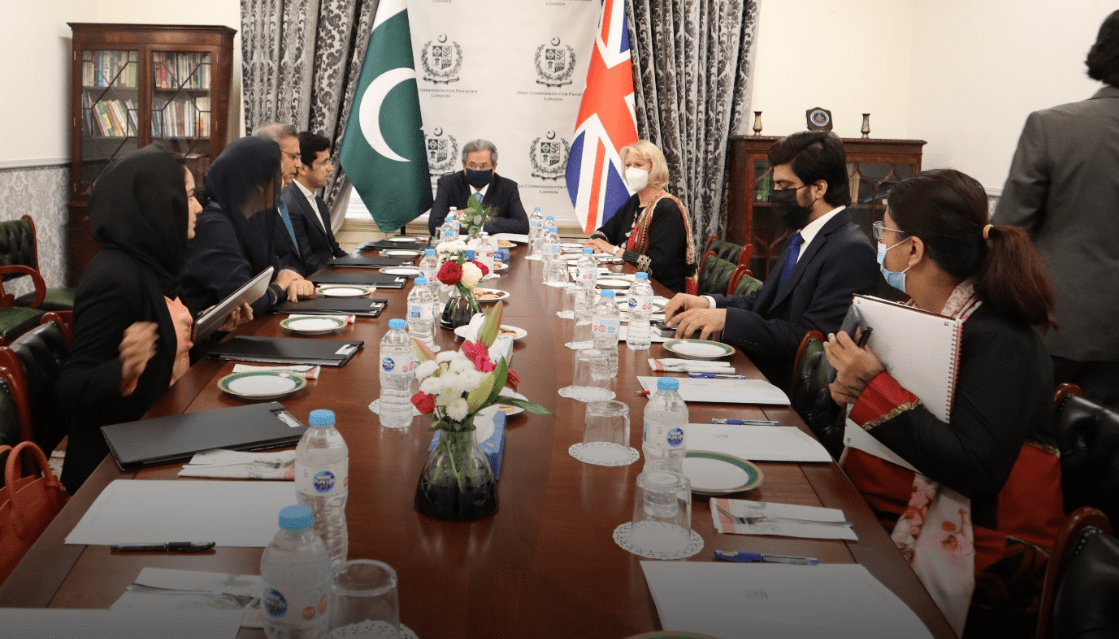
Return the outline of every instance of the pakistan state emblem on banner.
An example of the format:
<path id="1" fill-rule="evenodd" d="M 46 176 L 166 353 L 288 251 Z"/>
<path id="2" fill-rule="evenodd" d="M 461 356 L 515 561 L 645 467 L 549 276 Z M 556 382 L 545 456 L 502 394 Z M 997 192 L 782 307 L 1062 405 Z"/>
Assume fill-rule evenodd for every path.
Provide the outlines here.
<path id="1" fill-rule="evenodd" d="M 571 84 L 575 63 L 575 51 L 570 45 L 562 45 L 559 38 L 553 38 L 549 43 L 541 45 L 536 51 L 535 58 L 535 68 L 538 76 L 537 83 L 555 88 Z"/>
<path id="2" fill-rule="evenodd" d="M 533 168 L 532 176 L 539 179 L 552 180 L 557 180 L 564 177 L 570 148 L 569 142 L 562 138 L 556 139 L 555 131 L 550 131 L 543 137 L 538 137 L 533 140 L 530 149 L 530 161 Z"/>
<path id="3" fill-rule="evenodd" d="M 456 139 L 449 134 L 444 135 L 442 128 L 437 128 L 425 139 L 430 175 L 435 176 L 440 176 L 455 170 L 459 152 Z"/>
<path id="4" fill-rule="evenodd" d="M 448 41 L 446 34 L 440 34 L 435 41 L 428 41 L 423 47 L 421 53 L 421 63 L 424 74 L 424 79 L 437 84 L 454 82 L 459 80 L 459 73 L 462 62 L 462 50 L 458 42 Z"/>

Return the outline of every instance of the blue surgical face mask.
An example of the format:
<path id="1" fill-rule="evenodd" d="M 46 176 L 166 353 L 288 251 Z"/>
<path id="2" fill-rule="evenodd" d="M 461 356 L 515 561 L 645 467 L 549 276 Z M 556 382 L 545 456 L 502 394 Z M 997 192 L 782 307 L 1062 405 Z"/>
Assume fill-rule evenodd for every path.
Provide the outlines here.
<path id="1" fill-rule="evenodd" d="M 881 273 L 889 285 L 902 292 L 907 293 L 905 284 L 906 280 L 906 273 L 911 267 L 899 272 L 890 271 L 884 265 L 884 261 L 887 251 L 904 243 L 907 240 L 903 240 L 888 248 L 883 242 L 878 242 L 877 247 L 877 261 L 880 267 Z"/>

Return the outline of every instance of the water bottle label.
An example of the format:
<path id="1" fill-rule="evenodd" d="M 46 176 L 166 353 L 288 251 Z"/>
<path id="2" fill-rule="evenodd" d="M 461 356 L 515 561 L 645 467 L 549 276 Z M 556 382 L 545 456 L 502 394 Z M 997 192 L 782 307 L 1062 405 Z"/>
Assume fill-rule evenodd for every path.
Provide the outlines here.
<path id="1" fill-rule="evenodd" d="M 306 495 L 313 495 L 337 497 L 348 493 L 348 459 L 336 462 L 325 467 L 320 467 L 313 469 L 301 466 L 297 468 L 296 477 L 296 488 L 298 493 Z"/>
<path id="2" fill-rule="evenodd" d="M 668 432 L 665 438 L 668 445 L 672 448 L 678 448 L 682 446 L 685 440 L 683 428 L 675 427 Z"/>
<path id="3" fill-rule="evenodd" d="M 592 268 L 585 268 L 579 270 L 579 279 L 583 281 L 592 283 L 596 280 L 597 276 L 597 267 Z"/>
<path id="4" fill-rule="evenodd" d="M 407 319 L 428 320 L 433 318 L 432 313 L 432 308 L 431 304 L 412 303 L 408 304 Z"/>
<path id="5" fill-rule="evenodd" d="M 403 361 L 395 361 L 392 357 L 384 356 L 381 365 L 383 371 L 389 373 L 395 372 L 402 373 L 408 373 L 413 371 L 415 367 L 415 362 L 413 358 L 409 358 Z"/>
<path id="6" fill-rule="evenodd" d="M 653 309 L 652 297 L 648 296 L 631 296 L 628 297 L 627 304 L 629 309 L 632 310 L 638 309 L 651 312 Z"/>
<path id="7" fill-rule="evenodd" d="M 614 335 L 618 334 L 620 326 L 620 321 L 616 319 L 605 320 L 596 318 L 592 324 L 592 333 L 595 333 L 609 335 Z"/>
<path id="8" fill-rule="evenodd" d="M 267 587 L 263 590 L 262 607 L 269 618 L 276 621 L 283 621 L 286 625 L 297 628 L 310 628 L 315 626 L 323 616 L 327 614 L 329 603 L 329 593 L 330 583 L 326 582 L 317 586 L 309 588 L 291 597 L 291 601 L 280 591 L 275 588 Z"/>
<path id="9" fill-rule="evenodd" d="M 539 219 L 534 219 L 536 220 L 530 220 L 530 227 L 533 228 L 538 229 L 543 227 L 543 221 Z"/>

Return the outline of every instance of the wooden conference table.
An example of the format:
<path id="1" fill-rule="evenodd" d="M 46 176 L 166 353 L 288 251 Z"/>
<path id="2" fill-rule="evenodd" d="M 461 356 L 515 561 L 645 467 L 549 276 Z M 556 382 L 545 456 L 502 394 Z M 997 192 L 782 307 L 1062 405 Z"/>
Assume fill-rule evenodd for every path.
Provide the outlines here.
<path id="1" fill-rule="evenodd" d="M 617 638 L 661 628 L 640 564 L 642 558 L 618 548 L 611 536 L 616 526 L 631 519 L 635 482 L 644 460 L 620 469 L 587 465 L 570 457 L 568 447 L 583 437 L 584 404 L 560 397 L 556 390 L 571 383 L 574 353 L 566 347 L 572 323 L 555 316 L 562 304 L 562 289 L 542 286 L 542 263 L 523 259 L 528 249 L 518 245 L 505 275 L 487 285 L 508 290 L 503 323 L 524 327 L 529 335 L 515 343 L 512 367 L 521 376 L 521 392 L 553 414 L 509 417 L 496 514 L 477 522 L 443 522 L 423 516 L 413 508 L 414 491 L 430 444 L 429 418 L 419 417 L 403 432 L 383 429 L 367 405 L 379 396 L 378 346 L 390 318 L 403 317 L 406 291 L 378 290 L 374 296 L 390 299 L 385 312 L 377 319 L 362 318 L 332 338 L 363 339 L 366 346 L 343 368 L 323 368 L 321 376 L 281 402 L 303 422 L 315 408 L 332 408 L 350 449 L 349 558 L 379 558 L 398 572 L 401 621 L 424 639 L 451 637 L 578 637 Z M 82 487 L 0 588 L 0 607 L 108 608 L 146 566 L 258 575 L 262 549 L 221 547 L 199 555 L 167 553 L 110 553 L 107 546 L 66 545 L 63 540 L 104 487 L 114 479 L 177 479 L 178 465 L 121 473 L 109 456 Z M 837 464 L 760 463 L 766 479 L 759 489 L 733 497 L 843 509 L 859 537 L 857 542 L 716 534 L 706 497 L 693 500 L 692 526 L 704 539 L 704 550 L 686 561 L 711 561 L 714 549 L 815 556 L 823 563 L 860 563 L 911 607 L 936 637 L 954 637 L 945 619 Z M 220 391 L 214 381 L 231 372 L 232 362 L 204 361 L 195 365 L 149 413 L 149 417 L 243 405 Z M 632 445 L 640 450 L 641 421 L 645 403 L 636 375 L 652 375 L 647 358 L 672 356 L 655 342 L 649 352 L 634 352 L 621 345 L 617 396 L 630 407 Z M 690 421 L 705 422 L 714 417 L 766 418 L 806 428 L 793 409 L 736 405 L 690 404 Z M 241 333 L 281 336 L 280 316 L 271 315 L 242 327 Z M 745 356 L 736 352 L 733 362 L 740 373 L 762 377 Z M 458 348 L 450 331 L 437 329 L 437 342 L 444 348 Z M 263 637 L 261 630 L 242 629 L 239 637 Z"/>

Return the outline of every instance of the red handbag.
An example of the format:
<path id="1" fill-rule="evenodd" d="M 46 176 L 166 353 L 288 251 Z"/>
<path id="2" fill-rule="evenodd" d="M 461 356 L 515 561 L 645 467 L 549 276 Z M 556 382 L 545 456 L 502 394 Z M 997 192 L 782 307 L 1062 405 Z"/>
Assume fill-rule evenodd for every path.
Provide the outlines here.
<path id="1" fill-rule="evenodd" d="M 42 450 L 34 442 L 24 441 L 11 448 L 7 446 L 0 448 L 0 458 L 8 451 L 5 472 L 5 484 L 0 490 L 0 583 L 4 580 L 65 504 L 69 497 L 49 466 Z M 21 458 L 25 452 L 38 465 L 38 469 L 22 469 Z M 25 470 L 32 471 L 25 475 Z"/>

